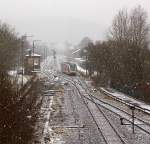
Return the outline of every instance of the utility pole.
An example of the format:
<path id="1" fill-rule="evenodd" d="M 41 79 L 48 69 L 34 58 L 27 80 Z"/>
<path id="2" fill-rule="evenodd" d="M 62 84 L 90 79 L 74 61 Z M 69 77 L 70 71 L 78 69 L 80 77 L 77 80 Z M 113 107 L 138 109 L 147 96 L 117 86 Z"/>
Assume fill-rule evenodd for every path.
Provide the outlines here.
<path id="1" fill-rule="evenodd" d="M 21 44 L 22 49 L 21 47 L 22 52 L 21 50 L 22 56 L 22 67 L 21 72 L 22 76 L 22 80 L 21 84 L 23 88 L 23 82 L 24 72 L 23 67 L 24 69 L 24 41 L 22 39 Z"/>
<path id="2" fill-rule="evenodd" d="M 56 53 L 56 52 L 53 48 L 52 53 L 53 51 L 53 61 L 54 59 L 53 67 L 56 68 L 57 66 Z M 55 70 L 56 70 L 56 69 L 55 68 Z"/>

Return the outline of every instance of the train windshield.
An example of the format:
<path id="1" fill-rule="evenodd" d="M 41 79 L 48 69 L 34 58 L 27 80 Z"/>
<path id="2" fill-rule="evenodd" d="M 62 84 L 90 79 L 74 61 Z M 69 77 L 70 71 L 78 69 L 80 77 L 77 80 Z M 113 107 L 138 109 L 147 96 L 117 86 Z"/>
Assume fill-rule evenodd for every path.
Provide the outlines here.
<path id="1" fill-rule="evenodd" d="M 70 64 L 70 68 L 72 71 L 76 71 L 76 64 Z"/>

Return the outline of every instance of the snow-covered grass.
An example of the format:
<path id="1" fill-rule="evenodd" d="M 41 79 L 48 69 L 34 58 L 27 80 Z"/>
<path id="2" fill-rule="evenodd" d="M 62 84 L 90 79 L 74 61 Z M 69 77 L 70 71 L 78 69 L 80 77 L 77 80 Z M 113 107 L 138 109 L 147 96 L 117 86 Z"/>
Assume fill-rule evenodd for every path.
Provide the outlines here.
<path id="1" fill-rule="evenodd" d="M 139 107 L 143 109 L 145 112 L 150 113 L 150 105 L 147 104 L 143 102 L 129 96 L 124 94 L 124 93 L 119 92 L 116 90 L 112 89 L 108 90 L 110 89 L 101 88 L 100 89 L 109 95 L 110 95 L 117 98 L 118 99 L 125 102 L 125 103 L 129 103 L 129 105 L 134 105 Z"/>
<path id="2" fill-rule="evenodd" d="M 21 87 L 23 81 L 23 85 L 24 85 L 30 80 L 32 76 L 26 75 L 21 76 L 23 75 L 21 74 L 17 74 L 17 70 L 12 70 L 8 72 L 8 74 L 10 77 L 11 81 L 13 85 L 19 85 L 17 86 Z"/>
<path id="3" fill-rule="evenodd" d="M 76 61 L 81 62 L 85 62 L 85 59 L 81 58 L 74 58 Z"/>
<path id="4" fill-rule="evenodd" d="M 12 70 L 8 72 L 8 75 L 12 76 L 16 76 L 17 72 L 16 70 Z"/>

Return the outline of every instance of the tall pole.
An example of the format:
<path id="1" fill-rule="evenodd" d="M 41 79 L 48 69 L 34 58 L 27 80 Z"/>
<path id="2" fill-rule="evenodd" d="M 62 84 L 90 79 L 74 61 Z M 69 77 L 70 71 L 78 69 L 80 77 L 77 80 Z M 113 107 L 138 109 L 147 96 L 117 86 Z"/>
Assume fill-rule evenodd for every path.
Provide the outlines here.
<path id="1" fill-rule="evenodd" d="M 22 67 L 21 71 L 22 77 L 22 82 L 21 83 L 23 88 L 23 82 L 24 72 L 23 67 L 24 69 L 24 41 L 22 39 L 21 44 L 21 48 L 22 52 L 21 50 L 22 56 Z"/>
<path id="2" fill-rule="evenodd" d="M 86 54 L 86 78 L 87 76 L 87 52 Z"/>
<path id="3" fill-rule="evenodd" d="M 46 48 L 44 46 L 44 59 L 46 59 Z"/>
<path id="4" fill-rule="evenodd" d="M 31 54 L 33 61 L 33 70 L 31 71 L 34 71 L 34 52 L 35 46 L 34 42 L 36 41 L 33 41 L 33 54 Z M 33 56 L 32 57 L 32 55 L 33 55 Z"/>

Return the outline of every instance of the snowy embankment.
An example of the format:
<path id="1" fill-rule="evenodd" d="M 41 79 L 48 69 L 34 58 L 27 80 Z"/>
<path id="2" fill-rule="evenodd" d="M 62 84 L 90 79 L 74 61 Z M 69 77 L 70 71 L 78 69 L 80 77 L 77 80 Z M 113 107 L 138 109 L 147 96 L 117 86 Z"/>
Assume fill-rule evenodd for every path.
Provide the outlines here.
<path id="1" fill-rule="evenodd" d="M 115 99 L 116 99 L 130 106 L 133 105 L 138 108 L 145 112 L 150 114 L 150 105 L 147 104 L 143 102 L 132 97 L 118 91 L 111 88 L 106 88 L 108 89 L 101 87 L 100 90 L 107 94 Z M 77 66 L 77 70 L 83 74 L 86 75 L 86 70 L 81 67 L 78 65 Z M 94 76 L 95 75 L 98 73 L 94 72 Z M 87 73 L 88 75 L 88 70 Z"/>
<path id="2" fill-rule="evenodd" d="M 16 70 L 12 70 L 8 72 L 9 75 L 11 79 L 12 84 L 20 87 L 18 88 L 20 89 L 23 81 L 23 85 L 24 85 L 30 80 L 32 76 L 26 75 L 21 76 L 23 75 L 21 74 L 17 74 L 17 71 Z"/>
<path id="3" fill-rule="evenodd" d="M 150 105 L 147 104 L 139 100 L 133 98 L 123 93 L 119 92 L 116 90 L 109 88 L 108 89 L 101 87 L 100 90 L 107 94 L 115 99 L 117 99 L 117 100 L 122 102 L 130 106 L 132 105 L 139 109 L 144 111 L 145 112 L 150 114 Z"/>

